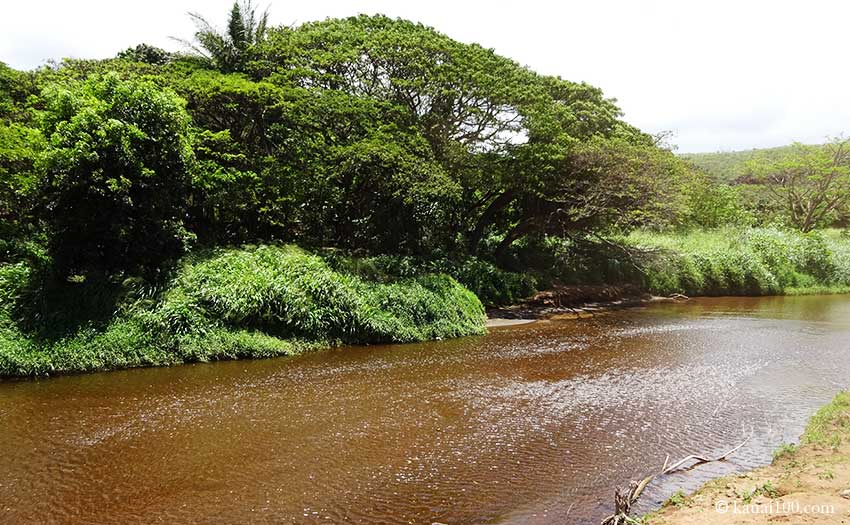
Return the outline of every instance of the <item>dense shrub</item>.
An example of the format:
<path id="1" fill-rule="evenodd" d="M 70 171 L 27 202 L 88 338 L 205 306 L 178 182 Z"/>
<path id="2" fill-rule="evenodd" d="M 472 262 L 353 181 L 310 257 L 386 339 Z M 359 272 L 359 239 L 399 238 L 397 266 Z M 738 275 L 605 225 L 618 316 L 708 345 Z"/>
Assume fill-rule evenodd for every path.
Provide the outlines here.
<path id="1" fill-rule="evenodd" d="M 640 274 L 633 261 L 627 255 L 621 243 L 611 242 L 599 236 L 576 234 L 569 238 L 549 236 L 540 238 L 529 238 L 516 243 L 510 255 L 503 262 L 513 268 L 520 268 L 533 272 L 541 289 L 547 288 L 555 283 L 570 285 L 611 285 L 632 283 L 641 278 Z"/>
<path id="2" fill-rule="evenodd" d="M 829 280 L 841 284 L 850 285 L 850 239 L 843 237 L 838 241 L 829 243 L 832 250 L 833 255 L 832 259 L 833 263 L 832 272 Z"/>
<path id="3" fill-rule="evenodd" d="M 490 306 L 514 304 L 532 295 L 537 291 L 538 279 L 529 273 L 512 272 L 503 269 L 488 261 L 474 257 L 468 257 L 458 260 L 443 258 L 433 258 L 429 259 L 406 256 L 383 255 L 361 258 L 344 256 L 334 251 L 328 251 L 325 256 L 330 265 L 338 271 L 371 281 L 384 282 L 430 274 L 448 274 L 475 294 L 483 304 Z"/>
<path id="4" fill-rule="evenodd" d="M 59 272 L 66 275 L 94 270 L 110 272 L 158 268 L 162 262 L 180 256 L 191 236 L 184 227 L 191 158 L 188 115 L 181 100 L 172 93 L 148 81 L 122 80 L 115 72 L 102 76 L 94 75 L 84 82 L 68 85 L 52 85 L 44 91 L 45 109 L 42 130 L 48 142 L 41 159 L 45 173 L 40 192 L 45 202 L 41 217 L 49 226 L 51 255 Z"/>
<path id="5" fill-rule="evenodd" d="M 4 264 L 0 265 L 0 315 L 11 315 L 12 308 L 21 298 L 24 287 L 31 277 L 31 268 L 24 263 L 17 263 L 15 264 Z"/>
<path id="6" fill-rule="evenodd" d="M 185 267 L 170 294 L 183 294 L 180 304 L 189 303 L 194 310 L 229 325 L 253 327 L 270 331 L 278 335 L 338 340 L 349 343 L 372 342 L 404 342 L 481 332 L 483 312 L 480 302 L 449 276 L 424 274 L 389 282 L 370 281 L 335 271 L 320 257 L 291 246 L 282 247 L 262 246 L 247 249 L 224 251 Z M 165 300 L 161 309 L 168 309 L 173 300 Z"/>
<path id="7" fill-rule="evenodd" d="M 528 273 L 512 272 L 501 269 L 491 263 L 479 259 L 469 258 L 449 272 L 461 283 L 475 293 L 487 305 L 507 305 L 514 304 L 534 294 L 537 290 L 538 282 L 537 278 Z"/>

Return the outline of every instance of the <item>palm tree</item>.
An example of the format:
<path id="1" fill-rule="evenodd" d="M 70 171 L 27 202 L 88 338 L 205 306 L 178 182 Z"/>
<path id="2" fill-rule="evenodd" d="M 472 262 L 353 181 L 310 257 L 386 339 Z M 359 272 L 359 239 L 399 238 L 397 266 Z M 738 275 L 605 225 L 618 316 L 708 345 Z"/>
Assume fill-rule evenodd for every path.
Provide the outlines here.
<path id="1" fill-rule="evenodd" d="M 260 42 L 265 38 L 269 13 L 267 9 L 258 15 L 252 0 L 244 0 L 240 2 L 234 2 L 229 17 L 226 31 L 223 32 L 216 28 L 202 15 L 192 12 L 188 13 L 196 26 L 196 30 L 193 41 L 182 39 L 176 39 L 184 44 L 197 54 L 210 62 L 219 69 L 226 72 L 238 71 L 245 65 L 250 47 Z"/>

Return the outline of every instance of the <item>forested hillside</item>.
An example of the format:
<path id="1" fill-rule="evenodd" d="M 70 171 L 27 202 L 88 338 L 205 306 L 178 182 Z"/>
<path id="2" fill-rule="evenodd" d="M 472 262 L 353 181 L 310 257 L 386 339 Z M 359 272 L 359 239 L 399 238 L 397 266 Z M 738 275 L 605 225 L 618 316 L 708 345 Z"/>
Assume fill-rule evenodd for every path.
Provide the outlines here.
<path id="1" fill-rule="evenodd" d="M 771 148 L 751 149 L 751 150 L 703 153 L 682 154 L 681 158 L 691 162 L 699 169 L 723 182 L 733 182 L 748 173 L 748 166 L 751 162 L 765 159 L 776 160 L 793 153 L 793 145 Z"/>

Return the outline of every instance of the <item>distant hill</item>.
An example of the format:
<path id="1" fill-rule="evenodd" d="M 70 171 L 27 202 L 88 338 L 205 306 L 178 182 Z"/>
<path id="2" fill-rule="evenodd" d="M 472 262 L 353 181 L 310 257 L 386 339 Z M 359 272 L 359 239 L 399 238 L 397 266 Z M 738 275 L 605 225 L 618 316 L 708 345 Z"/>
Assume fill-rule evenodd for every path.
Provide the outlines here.
<path id="1" fill-rule="evenodd" d="M 730 182 L 744 174 L 746 163 L 756 157 L 764 155 L 769 159 L 778 158 L 790 152 L 792 145 L 778 147 L 728 152 L 681 154 L 682 158 L 689 160 L 698 167 L 721 181 Z"/>

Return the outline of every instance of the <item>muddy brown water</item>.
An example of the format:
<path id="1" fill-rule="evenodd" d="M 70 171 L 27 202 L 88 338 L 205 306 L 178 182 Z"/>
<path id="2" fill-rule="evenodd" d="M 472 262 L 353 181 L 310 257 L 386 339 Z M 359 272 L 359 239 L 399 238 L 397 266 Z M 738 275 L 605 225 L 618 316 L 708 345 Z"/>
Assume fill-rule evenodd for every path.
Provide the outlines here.
<path id="1" fill-rule="evenodd" d="M 810 415 L 850 382 L 850 297 L 815 297 L 698 299 L 685 304 L 660 304 L 614 312 L 588 319 L 545 322 L 495 329 L 487 336 L 415 345 L 345 348 L 293 358 L 207 364 L 0 383 L 0 523 L 58 523 L 89 524 L 181 523 L 536 524 L 597 523 L 610 507 L 612 488 L 658 468 L 668 453 L 674 460 L 691 453 L 720 454 L 750 434 L 754 437 L 730 461 L 703 465 L 651 484 L 640 510 L 650 510 L 677 489 L 692 490 L 708 478 L 765 464 L 778 444 L 796 440 Z"/>

